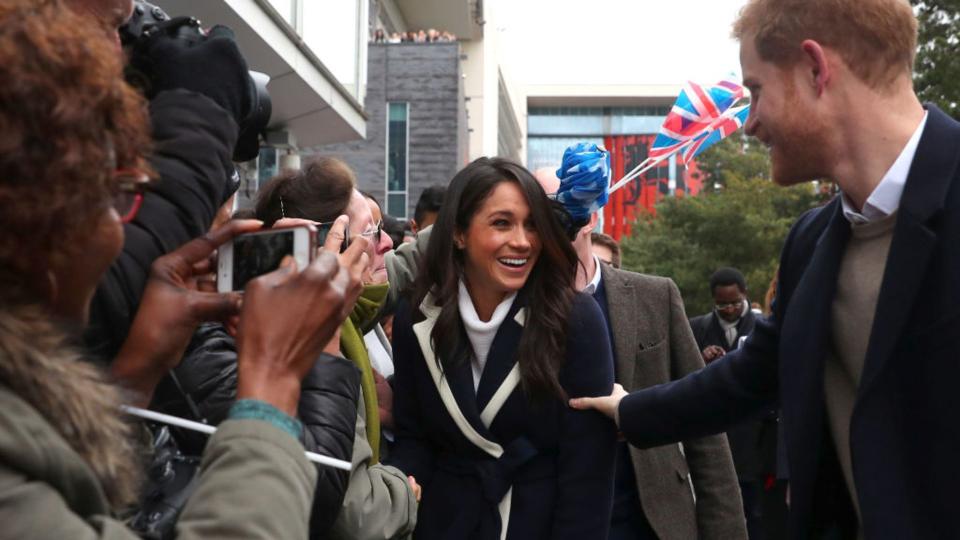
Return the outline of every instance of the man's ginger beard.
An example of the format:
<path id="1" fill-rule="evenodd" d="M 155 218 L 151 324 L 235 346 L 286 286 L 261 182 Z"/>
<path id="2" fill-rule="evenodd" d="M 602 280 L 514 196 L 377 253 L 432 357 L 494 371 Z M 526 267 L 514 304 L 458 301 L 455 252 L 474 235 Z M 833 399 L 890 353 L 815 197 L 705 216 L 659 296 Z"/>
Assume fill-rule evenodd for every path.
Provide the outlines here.
<path id="1" fill-rule="evenodd" d="M 779 116 L 772 126 L 765 126 L 771 144 L 772 178 L 775 183 L 782 186 L 788 186 L 811 180 L 828 177 L 828 166 L 833 160 L 826 140 L 831 128 L 825 121 L 811 110 L 805 110 L 797 98 L 798 93 L 795 83 L 787 69 L 783 73 L 784 81 L 783 106 Z"/>

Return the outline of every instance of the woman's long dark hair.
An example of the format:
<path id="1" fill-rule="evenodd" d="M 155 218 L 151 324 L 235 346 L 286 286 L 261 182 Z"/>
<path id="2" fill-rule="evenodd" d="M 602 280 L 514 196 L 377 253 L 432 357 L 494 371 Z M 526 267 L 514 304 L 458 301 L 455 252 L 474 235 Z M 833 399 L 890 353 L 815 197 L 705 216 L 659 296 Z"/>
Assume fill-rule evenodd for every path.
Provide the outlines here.
<path id="1" fill-rule="evenodd" d="M 517 354 L 523 388 L 533 400 L 552 397 L 565 399 L 566 395 L 558 380 L 565 358 L 567 322 L 574 291 L 576 254 L 550 207 L 546 194 L 530 172 L 520 165 L 501 158 L 479 158 L 465 167 L 453 178 L 433 229 L 416 289 L 416 306 L 430 292 L 441 311 L 431 335 L 431 340 L 440 366 L 453 361 L 459 345 L 468 342 L 459 313 L 458 300 L 459 281 L 464 273 L 464 252 L 454 247 L 454 233 L 467 231 L 473 217 L 500 182 L 514 182 L 522 191 L 529 206 L 531 220 L 542 245 L 541 252 L 521 292 L 525 299 L 527 314 Z"/>

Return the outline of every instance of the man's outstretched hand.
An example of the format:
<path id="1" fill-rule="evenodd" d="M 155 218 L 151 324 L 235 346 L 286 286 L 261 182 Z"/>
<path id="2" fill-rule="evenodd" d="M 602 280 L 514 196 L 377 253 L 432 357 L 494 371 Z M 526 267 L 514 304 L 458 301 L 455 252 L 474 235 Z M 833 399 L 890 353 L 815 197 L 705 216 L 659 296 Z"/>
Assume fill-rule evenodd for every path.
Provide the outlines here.
<path id="1" fill-rule="evenodd" d="M 609 396 L 595 397 L 585 397 L 570 399 L 569 404 L 572 408 L 582 410 L 591 409 L 595 409 L 615 420 L 619 423 L 617 412 L 621 399 L 628 394 L 621 384 L 614 384 L 612 392 Z"/>

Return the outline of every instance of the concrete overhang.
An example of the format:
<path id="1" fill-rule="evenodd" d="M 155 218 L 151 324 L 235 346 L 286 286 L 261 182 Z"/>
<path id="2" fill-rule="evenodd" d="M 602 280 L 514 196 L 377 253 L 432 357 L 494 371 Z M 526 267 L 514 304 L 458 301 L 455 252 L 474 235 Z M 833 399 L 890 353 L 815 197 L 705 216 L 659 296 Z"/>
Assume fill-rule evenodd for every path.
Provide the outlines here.
<path id="1" fill-rule="evenodd" d="M 299 146 L 303 148 L 364 138 L 366 133 L 366 115 L 361 104 L 343 86 L 265 0 L 156 0 L 170 16 L 189 15 L 200 19 L 206 28 L 220 23 L 234 30 L 240 48 L 251 70 L 263 72 L 272 77 L 268 87 L 272 102 L 272 114 L 269 129 L 287 129 L 295 135 Z"/>
<path id="2" fill-rule="evenodd" d="M 526 87 L 528 107 L 549 107 L 564 106 L 597 107 L 668 106 L 673 104 L 682 87 L 678 85 L 530 85 Z"/>
<path id="3" fill-rule="evenodd" d="M 482 0 L 384 0 L 384 3 L 395 5 L 402 14 L 404 20 L 409 30 L 417 30 L 433 28 L 439 31 L 448 31 L 454 33 L 460 40 L 476 40 L 481 38 L 483 34 L 482 20 L 478 13 L 482 13 Z"/>

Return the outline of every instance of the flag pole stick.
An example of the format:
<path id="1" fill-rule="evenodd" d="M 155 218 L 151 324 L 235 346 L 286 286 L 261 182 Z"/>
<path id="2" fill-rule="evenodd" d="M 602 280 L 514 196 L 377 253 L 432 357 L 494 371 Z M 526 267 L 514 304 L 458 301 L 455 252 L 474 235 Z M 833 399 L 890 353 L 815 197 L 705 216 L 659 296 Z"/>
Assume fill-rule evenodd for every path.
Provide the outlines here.
<path id="1" fill-rule="evenodd" d="M 684 147 L 679 147 L 679 148 L 669 153 L 652 160 L 648 158 L 626 175 L 618 181 L 609 189 L 610 195 L 627 184 L 672 155 Z"/>
<path id="2" fill-rule="evenodd" d="M 182 428 L 207 434 L 212 434 L 216 431 L 215 427 L 197 422 L 140 408 L 125 405 L 121 405 L 121 409 L 128 414 L 149 420 L 164 423 Z M 305 452 L 307 459 L 312 462 L 322 465 L 348 471 L 352 470 L 352 463 L 311 452 Z"/>

